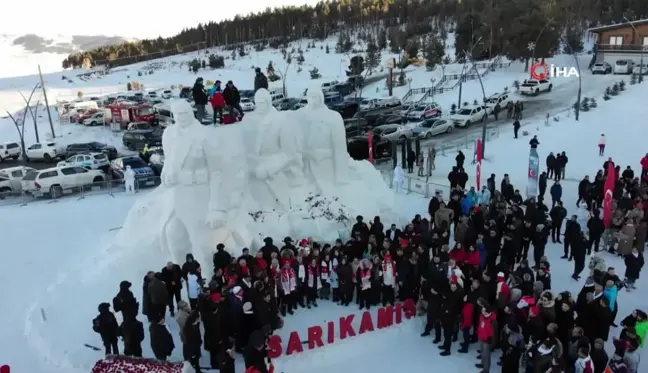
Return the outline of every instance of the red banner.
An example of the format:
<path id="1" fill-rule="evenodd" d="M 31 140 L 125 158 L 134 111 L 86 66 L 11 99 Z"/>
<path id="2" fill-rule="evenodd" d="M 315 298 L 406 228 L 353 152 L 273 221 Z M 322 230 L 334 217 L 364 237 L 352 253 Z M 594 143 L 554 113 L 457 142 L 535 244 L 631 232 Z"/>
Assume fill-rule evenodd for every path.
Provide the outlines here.
<path id="1" fill-rule="evenodd" d="M 370 163 L 374 164 L 373 145 L 373 135 L 372 131 L 369 131 L 368 134 L 368 145 L 369 157 L 369 161 Z"/>
<path id="2" fill-rule="evenodd" d="M 604 186 L 604 192 L 605 190 L 603 206 L 604 204 L 604 216 L 603 221 L 606 228 L 609 228 L 611 225 L 612 216 L 613 194 L 615 188 L 616 182 L 616 175 L 615 166 L 613 162 L 608 162 L 608 168 L 607 177 Z"/>
<path id="3" fill-rule="evenodd" d="M 481 139 L 477 139 L 476 146 L 476 184 L 478 192 L 481 188 L 480 183 L 481 185 L 481 172 L 483 156 L 483 146 L 482 141 Z"/>

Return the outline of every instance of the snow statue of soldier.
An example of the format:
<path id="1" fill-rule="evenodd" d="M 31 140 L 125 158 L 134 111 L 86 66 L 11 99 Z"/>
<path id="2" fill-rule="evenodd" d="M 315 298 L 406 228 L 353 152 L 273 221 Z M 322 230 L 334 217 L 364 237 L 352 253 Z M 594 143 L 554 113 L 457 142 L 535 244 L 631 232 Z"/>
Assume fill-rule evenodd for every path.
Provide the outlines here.
<path id="1" fill-rule="evenodd" d="M 124 179 L 126 191 L 129 194 L 135 194 L 135 171 L 132 169 L 130 165 L 126 165 L 126 170 L 124 173 Z"/>
<path id="2" fill-rule="evenodd" d="M 294 120 L 294 116 L 279 112 L 273 107 L 270 93 L 265 89 L 260 89 L 255 93 L 256 114 L 260 116 L 260 119 L 253 128 L 254 132 L 249 162 L 252 168 L 252 177 L 249 183 L 250 195 L 265 208 L 281 211 L 289 210 L 291 203 L 291 188 L 295 188 L 304 184 L 303 164 L 301 152 L 301 124 Z"/>
<path id="3" fill-rule="evenodd" d="M 305 172 L 315 183 L 318 193 L 327 192 L 335 192 L 336 187 L 347 182 L 349 175 L 349 157 L 347 152 L 346 135 L 342 118 L 338 113 L 327 108 L 324 103 L 324 96 L 320 87 L 313 87 L 307 91 L 308 104 L 300 114 L 307 116 L 305 123 L 304 159 Z"/>
<path id="4" fill-rule="evenodd" d="M 405 177 L 405 173 L 403 169 L 400 165 L 397 165 L 394 170 L 393 182 L 396 193 L 400 193 L 404 188 Z"/>
<path id="5" fill-rule="evenodd" d="M 217 243 L 207 242 L 207 228 L 217 229 L 225 229 L 226 221 L 229 221 L 228 208 L 236 189 L 241 193 L 241 186 L 230 181 L 228 168 L 237 161 L 236 149 L 243 149 L 243 143 L 232 143 L 233 139 L 226 138 L 222 132 L 215 136 L 210 136 L 210 130 L 199 123 L 195 118 L 191 106 L 185 100 L 176 100 L 171 103 L 171 108 L 174 115 L 175 125 L 170 127 L 164 132 L 162 143 L 165 153 L 165 166 L 161 175 L 163 186 L 166 190 L 164 201 L 170 207 L 168 218 L 163 222 L 162 231 L 163 245 L 179 260 L 184 257 L 190 247 L 195 259 L 203 263 L 209 263 L 212 249 Z M 210 137 L 217 139 L 224 144 L 212 144 Z M 229 236 L 222 233 L 223 238 Z"/>

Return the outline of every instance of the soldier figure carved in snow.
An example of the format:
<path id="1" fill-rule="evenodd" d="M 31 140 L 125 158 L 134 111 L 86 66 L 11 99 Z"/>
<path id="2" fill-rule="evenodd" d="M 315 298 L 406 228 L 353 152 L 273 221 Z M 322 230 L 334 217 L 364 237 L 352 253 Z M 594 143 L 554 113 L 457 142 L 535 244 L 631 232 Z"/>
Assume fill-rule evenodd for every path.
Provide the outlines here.
<path id="1" fill-rule="evenodd" d="M 288 210 L 290 205 L 290 193 L 286 191 L 286 185 L 293 187 L 304 185 L 303 165 L 300 146 L 300 129 L 296 128 L 298 123 L 293 123 L 285 113 L 278 112 L 272 105 L 270 93 L 265 89 L 259 89 L 255 95 L 256 113 L 261 117 L 255 129 L 256 145 L 252 152 L 250 163 L 253 167 L 253 175 L 250 184 L 251 194 L 257 201 L 264 202 L 266 208 L 272 208 L 283 210 Z M 275 201 L 274 207 L 267 205 L 269 201 Z"/>

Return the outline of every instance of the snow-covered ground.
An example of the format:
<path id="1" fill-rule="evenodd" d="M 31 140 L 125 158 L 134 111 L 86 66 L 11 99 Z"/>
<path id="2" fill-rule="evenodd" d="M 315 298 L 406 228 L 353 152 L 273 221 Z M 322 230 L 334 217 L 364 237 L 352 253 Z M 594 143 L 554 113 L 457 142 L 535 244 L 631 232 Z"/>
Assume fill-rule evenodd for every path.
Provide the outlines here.
<path id="1" fill-rule="evenodd" d="M 55 203 L 37 202 L 23 206 L 4 206 L 0 215 L 4 252 L 0 267 L 0 280 L 3 284 L 0 325 L 3 335 L 0 345 L 0 364 L 10 364 L 15 371 L 37 373 L 60 371 L 71 373 L 87 373 L 102 353 L 86 348 L 83 344 L 101 345 L 99 338 L 90 327 L 99 302 L 110 301 L 117 291 L 119 282 L 125 280 L 132 282 L 136 297 L 141 298 L 141 281 L 147 270 L 157 270 L 167 262 L 167 252 L 133 252 L 121 257 L 111 256 L 107 249 L 136 197 L 118 194 L 93 196 L 84 199 L 66 198 Z M 643 94 L 648 92 L 648 85 L 629 86 L 627 91 L 607 102 L 600 99 L 603 89 L 620 77 L 587 77 L 583 82 L 584 96 L 596 96 L 600 107 L 582 114 L 580 123 L 562 114 L 558 122 L 551 121 L 545 127 L 543 117 L 535 121 L 528 119 L 525 130 L 538 135 L 541 165 L 549 151 L 566 151 L 569 159 L 566 171 L 568 178 L 577 180 L 586 174 L 593 175 L 605 159 L 598 156 L 597 145 L 600 134 L 605 132 L 607 139 L 606 153 L 622 166 L 631 165 L 636 169 L 646 151 L 643 147 L 648 130 L 640 119 L 645 115 Z M 325 373 L 339 368 L 360 373 L 424 369 L 433 365 L 444 371 L 474 371 L 475 353 L 460 355 L 454 353 L 450 358 L 440 358 L 430 340 L 419 337 L 424 321 L 418 318 L 387 329 L 345 340 L 318 350 L 276 360 L 278 372 L 298 372 Z M 483 181 L 493 172 L 499 179 L 508 172 L 515 187 L 523 191 L 527 180 L 528 136 L 514 141 L 511 134 L 487 144 L 487 160 L 482 168 Z M 287 318 L 284 328 L 277 333 L 286 341 L 290 331 L 297 330 L 303 335 L 310 325 L 319 325 L 357 311 L 323 302 L 318 309 L 299 311 L 295 316 Z M 546 251 L 552 266 L 553 288 L 577 293 L 583 285 L 571 279 L 572 263 L 559 259 L 563 248 L 550 243 Z M 397 204 L 400 211 L 409 215 L 426 213 L 428 200 L 414 194 L 397 196 Z M 576 89 L 573 82 L 557 85 L 553 94 L 564 102 L 554 101 L 551 95 L 535 98 L 566 107 L 574 101 Z M 619 296 L 619 320 L 634 309 L 648 306 L 644 297 L 624 293 Z M 443 184 L 454 157 L 437 157 L 437 169 L 431 181 Z M 576 213 L 576 182 L 567 182 L 564 186 L 563 198 L 570 214 Z M 503 72 L 501 80 L 493 80 L 493 89 L 502 89 L 504 85 L 510 85 L 516 76 Z M 602 253 L 609 265 L 623 271 L 623 261 Z M 638 281 L 639 295 L 648 287 L 648 281 L 645 276 Z M 172 360 L 182 359 L 180 344 L 177 339 Z M 474 86 L 463 91 L 481 97 L 481 90 Z M 147 338 L 143 344 L 145 356 L 152 356 Z M 251 69 L 241 68 L 240 73 L 251 81 Z M 169 321 L 173 334 L 177 336 L 177 325 Z M 164 75 L 160 72 L 146 78 L 155 79 Z M 611 336 L 618 334 L 619 329 L 613 329 Z M 337 76 L 331 71 L 324 76 Z M 188 74 L 182 79 L 189 80 L 192 75 Z M 644 363 L 639 371 L 647 371 Z M 585 211 L 578 213 L 584 220 Z M 497 73 L 488 74 L 491 80 Z"/>

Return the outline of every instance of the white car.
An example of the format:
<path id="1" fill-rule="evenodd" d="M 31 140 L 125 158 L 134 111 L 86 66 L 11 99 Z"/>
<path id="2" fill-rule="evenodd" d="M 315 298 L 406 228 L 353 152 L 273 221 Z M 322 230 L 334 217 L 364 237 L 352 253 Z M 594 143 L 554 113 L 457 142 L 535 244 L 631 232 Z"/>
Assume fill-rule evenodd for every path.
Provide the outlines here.
<path id="1" fill-rule="evenodd" d="M 255 105 L 253 101 L 249 98 L 241 98 L 240 102 L 241 108 L 242 108 L 244 112 L 252 111 L 255 110 Z"/>
<path id="2" fill-rule="evenodd" d="M 38 197 L 48 195 L 52 198 L 60 198 L 64 193 L 82 189 L 95 183 L 101 183 L 105 181 L 106 176 L 102 170 L 89 170 L 82 167 L 75 167 L 56 167 L 28 173 L 21 181 L 22 190 L 26 193 Z"/>
<path id="3" fill-rule="evenodd" d="M 390 124 L 386 125 L 383 125 L 373 128 L 372 132 L 374 136 L 382 140 L 386 140 L 393 141 L 406 139 L 414 136 L 413 130 L 411 128 L 404 125 L 394 124 Z"/>
<path id="4" fill-rule="evenodd" d="M 326 82 L 322 83 L 321 87 L 322 91 L 326 92 L 327 91 L 333 90 L 336 85 L 340 83 L 337 81 L 329 81 L 331 82 Z"/>
<path id="5" fill-rule="evenodd" d="M 455 126 L 460 127 L 467 127 L 474 123 L 478 123 L 484 120 L 484 116 L 487 115 L 487 108 L 483 106 L 479 105 L 472 105 L 468 106 L 465 106 L 458 110 L 456 114 L 455 114 L 450 117 L 453 121 Z"/>
<path id="6" fill-rule="evenodd" d="M 416 105 L 415 107 L 410 109 L 410 110 L 407 114 L 408 121 L 421 121 L 425 119 L 440 117 L 442 115 L 442 111 L 439 105 L 433 102 L 434 103 L 422 104 Z"/>
<path id="7" fill-rule="evenodd" d="M 608 74 L 612 73 L 612 67 L 609 63 L 605 62 L 598 62 L 593 65 L 592 70 L 592 74 Z"/>
<path id="8" fill-rule="evenodd" d="M 18 192 L 22 190 L 22 186 L 21 182 L 24 176 L 31 172 L 37 171 L 34 169 L 29 167 L 21 166 L 12 167 L 0 170 L 0 194 L 4 193 L 13 192 Z"/>
<path id="9" fill-rule="evenodd" d="M 454 129 L 455 125 L 453 120 L 448 118 L 433 118 L 431 119 L 427 119 L 420 124 L 420 125 L 413 129 L 414 135 L 420 137 L 427 139 L 440 134 L 447 133 L 451 133 Z"/>
<path id="10" fill-rule="evenodd" d="M 503 93 L 501 94 L 495 94 L 486 99 L 486 103 L 485 105 L 488 109 L 488 114 L 492 113 L 495 107 L 499 104 L 500 110 L 505 110 L 511 103 L 508 93 Z"/>
<path id="11" fill-rule="evenodd" d="M 364 99 L 360 102 L 359 106 L 359 110 L 369 110 L 374 108 L 378 106 L 378 99 Z"/>
<path id="12" fill-rule="evenodd" d="M 165 99 L 171 99 L 173 96 L 173 92 L 170 90 L 164 90 L 161 95 L 162 98 Z"/>
<path id="13" fill-rule="evenodd" d="M 519 92 L 524 95 L 536 95 L 542 92 L 550 92 L 552 88 L 552 84 L 548 79 L 538 80 L 530 79 L 525 81 L 520 87 Z"/>
<path id="14" fill-rule="evenodd" d="M 64 161 L 59 162 L 56 167 L 80 167 L 88 169 L 107 169 L 110 165 L 110 161 L 105 153 L 92 153 L 88 154 L 81 154 L 72 156 Z"/>
<path id="15" fill-rule="evenodd" d="M 65 149 L 62 147 L 58 147 L 55 142 L 48 142 L 46 143 L 36 143 L 29 146 L 26 150 L 26 155 L 29 160 L 43 160 L 49 162 L 55 159 L 62 157 L 65 153 Z"/>
<path id="16" fill-rule="evenodd" d="M 639 75 L 639 74 L 643 75 L 647 75 L 648 73 L 648 64 L 642 64 L 644 65 L 638 64 L 633 68 L 633 74 L 635 74 Z"/>
<path id="17" fill-rule="evenodd" d="M 297 110 L 297 109 L 305 107 L 308 105 L 308 101 L 307 98 L 301 98 L 298 103 L 294 105 L 293 110 Z"/>
<path id="18" fill-rule="evenodd" d="M 158 95 L 156 91 L 149 91 L 148 94 L 149 98 L 158 98 Z"/>
<path id="19" fill-rule="evenodd" d="M 378 100 L 378 106 L 383 107 L 391 107 L 400 106 L 402 103 L 400 98 L 391 96 L 393 97 L 391 97 L 383 98 Z"/>
<path id="20" fill-rule="evenodd" d="M 104 125 L 104 123 L 105 113 L 101 112 L 97 112 L 90 117 L 83 120 L 83 125 L 87 126 L 91 126 Z"/>
<path id="21" fill-rule="evenodd" d="M 22 152 L 20 145 L 16 142 L 7 142 L 5 143 L 0 143 L 0 162 L 5 161 L 3 160 L 10 159 L 17 160 L 20 156 Z"/>

